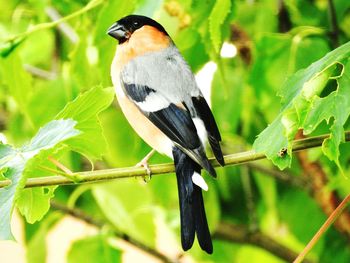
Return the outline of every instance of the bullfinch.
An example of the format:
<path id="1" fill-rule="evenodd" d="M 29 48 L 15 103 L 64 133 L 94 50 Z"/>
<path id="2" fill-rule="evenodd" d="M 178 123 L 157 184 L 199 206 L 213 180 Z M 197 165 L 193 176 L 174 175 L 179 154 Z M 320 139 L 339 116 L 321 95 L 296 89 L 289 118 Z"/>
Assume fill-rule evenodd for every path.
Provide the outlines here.
<path id="1" fill-rule="evenodd" d="M 180 210 L 181 238 L 182 247 L 185 251 L 191 248 L 196 234 L 200 247 L 210 255 L 213 251 L 212 242 L 207 222 L 201 189 L 207 190 L 207 185 L 200 174 L 202 168 L 215 178 L 216 173 L 206 155 L 204 145 L 208 141 L 218 162 L 223 166 L 224 160 L 220 145 L 221 137 L 212 113 L 195 81 L 194 75 L 172 40 L 162 25 L 150 18 L 138 15 L 129 15 L 117 21 L 108 29 L 107 33 L 119 42 L 111 67 L 111 76 L 119 104 L 123 112 L 130 124 L 143 140 L 156 150 L 173 158 L 176 172 Z"/>

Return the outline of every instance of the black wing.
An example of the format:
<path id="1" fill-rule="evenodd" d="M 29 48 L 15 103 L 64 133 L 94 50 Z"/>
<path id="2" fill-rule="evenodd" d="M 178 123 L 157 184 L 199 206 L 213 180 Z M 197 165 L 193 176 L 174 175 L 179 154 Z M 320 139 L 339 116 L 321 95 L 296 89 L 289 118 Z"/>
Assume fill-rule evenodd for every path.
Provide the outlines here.
<path id="1" fill-rule="evenodd" d="M 213 115 L 209 106 L 204 98 L 200 96 L 196 97 L 192 97 L 192 101 L 197 113 L 201 119 L 204 123 L 206 130 L 208 134 L 208 139 L 211 146 L 213 152 L 218 162 L 223 166 L 225 165 L 225 164 L 221 148 L 220 146 L 221 136 L 216 123 Z"/>
<path id="2" fill-rule="evenodd" d="M 188 111 L 177 106 L 173 103 L 169 102 L 167 106 L 157 111 L 148 111 L 137 103 L 157 103 L 156 98 L 158 98 L 163 101 L 167 99 L 155 90 L 146 86 L 123 83 L 124 90 L 128 96 L 151 122 L 154 124 L 180 148 L 185 153 L 209 172 L 212 176 L 216 177 L 215 171 L 209 162 L 206 156 L 202 145 L 198 136 L 197 131 L 189 112 Z M 148 96 L 152 96 L 153 100 L 147 101 Z"/>

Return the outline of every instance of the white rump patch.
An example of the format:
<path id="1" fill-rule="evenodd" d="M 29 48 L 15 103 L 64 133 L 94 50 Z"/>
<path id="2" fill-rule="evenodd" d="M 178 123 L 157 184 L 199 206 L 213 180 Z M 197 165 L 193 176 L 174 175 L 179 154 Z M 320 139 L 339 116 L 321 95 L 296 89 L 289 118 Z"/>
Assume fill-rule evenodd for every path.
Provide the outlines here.
<path id="1" fill-rule="evenodd" d="M 192 176 L 192 180 L 194 184 L 195 184 L 205 191 L 208 191 L 208 186 L 204 179 L 199 173 L 195 172 L 194 173 Z"/>

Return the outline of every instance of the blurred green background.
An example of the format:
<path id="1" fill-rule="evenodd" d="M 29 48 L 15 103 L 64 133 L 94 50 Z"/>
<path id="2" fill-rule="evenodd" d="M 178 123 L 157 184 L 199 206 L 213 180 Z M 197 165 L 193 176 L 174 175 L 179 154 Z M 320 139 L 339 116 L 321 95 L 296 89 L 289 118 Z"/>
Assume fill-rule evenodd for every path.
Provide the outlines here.
<path id="1" fill-rule="evenodd" d="M 116 20 L 131 13 L 147 15 L 157 20 L 164 26 L 195 73 L 203 71 L 200 80 L 209 98 L 223 138 L 223 148 L 225 155 L 250 149 L 256 138 L 278 115 L 281 109 L 280 97 L 276 96 L 287 77 L 311 64 L 350 39 L 350 1 L 346 0 L 182 0 L 111 0 L 75 1 L 41 0 L 9 0 L 0 2 L 0 139 L 5 143 L 19 147 L 30 140 L 42 126 L 59 116 L 76 119 L 84 134 L 55 147 L 35 161 L 54 168 L 44 160 L 50 154 L 74 172 L 96 169 L 135 166 L 151 149 L 132 130 L 113 98 L 109 70 L 116 46 L 116 41 L 106 35 L 106 29 Z M 163 175 L 144 180 L 131 178 L 95 184 L 27 189 L 16 194 L 16 223 L 13 227 L 21 226 L 16 238 L 22 240 L 21 245 L 26 252 L 25 259 L 29 262 L 55 262 L 50 251 L 62 245 L 59 241 L 47 242 L 48 237 L 55 227 L 70 214 L 81 222 L 86 221 L 96 227 L 94 233 L 87 232 L 77 240 L 61 240 L 67 248 L 66 255 L 60 255 L 68 262 L 133 262 L 140 259 L 129 256 L 144 251 L 140 257 L 150 262 L 174 259 L 185 262 L 287 262 L 299 253 L 350 189 L 349 181 L 318 147 L 294 156 L 291 167 L 281 172 L 268 161 L 260 161 L 251 164 L 217 169 L 218 179 L 214 180 L 205 175 L 210 189 L 204 195 L 207 215 L 214 242 L 214 253 L 210 256 L 201 251 L 196 242 L 189 252 L 182 252 L 180 244 L 180 224 L 175 175 Z M 315 262 L 350 262 L 350 214 L 346 210 L 339 220 L 321 239 L 307 257 Z M 342 144 L 340 148 L 340 163 L 345 175 L 349 170 L 349 145 Z M 310 136 L 328 133 L 332 120 L 320 123 Z M 47 171 L 34 168 L 25 168 L 30 177 L 49 175 Z M 167 158 L 156 153 L 149 162 L 153 164 L 169 162 Z M 72 18 L 57 26 L 42 23 L 52 22 L 73 14 Z M 115 241 L 121 239 L 126 243 L 134 243 L 138 249 L 128 248 Z M 1 258 L 7 253 L 10 263 L 11 256 L 0 243 Z M 326 96 L 336 88 L 330 83 L 325 88 Z M 343 128 L 350 128 L 348 120 Z"/>

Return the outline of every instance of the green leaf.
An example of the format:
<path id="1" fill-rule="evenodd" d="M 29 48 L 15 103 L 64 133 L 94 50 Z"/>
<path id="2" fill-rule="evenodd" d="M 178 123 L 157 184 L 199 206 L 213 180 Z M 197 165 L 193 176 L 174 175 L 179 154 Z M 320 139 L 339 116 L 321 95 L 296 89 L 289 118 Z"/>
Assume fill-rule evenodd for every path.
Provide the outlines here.
<path id="1" fill-rule="evenodd" d="M 1 80 L 7 87 L 10 94 L 15 100 L 17 104 L 23 113 L 25 113 L 28 100 L 32 92 L 31 84 L 32 78 L 24 69 L 19 55 L 16 52 L 5 58 L 0 58 L 0 66 Z"/>
<path id="2" fill-rule="evenodd" d="M 75 241 L 68 252 L 67 259 L 67 263 L 82 263 L 80 262 L 91 263 L 99 262 L 108 263 L 114 263 L 121 262 L 121 251 L 109 245 L 108 241 L 106 236 L 100 235 L 95 236 Z"/>
<path id="3" fill-rule="evenodd" d="M 210 37 L 214 48 L 217 53 L 221 50 L 220 49 L 222 42 L 222 33 L 221 31 L 223 27 L 222 26 L 227 16 L 230 12 L 231 8 L 231 0 L 217 0 L 211 13 L 209 17 L 209 27 Z"/>
<path id="4" fill-rule="evenodd" d="M 53 151 L 54 147 L 63 141 L 75 136 L 79 134 L 79 131 L 75 129 L 76 122 L 72 120 L 54 120 L 49 123 L 39 130 L 36 136 L 32 139 L 30 143 L 19 148 L 12 148 L 11 146 L 0 144 L 0 169 L 8 168 L 4 174 L 4 176 L 12 182 L 10 186 L 0 189 L 0 239 L 8 239 L 12 238 L 10 223 L 11 215 L 15 200 L 16 200 L 24 186 L 28 174 L 24 175 L 25 171 L 29 166 L 34 165 L 38 155 L 45 150 L 46 153 Z"/>
<path id="5" fill-rule="evenodd" d="M 77 123 L 75 127 L 82 132 L 74 138 L 70 139 L 65 142 L 70 148 L 91 157 L 96 158 L 100 157 L 106 150 L 106 145 L 102 130 L 97 114 L 109 105 L 114 97 L 114 93 L 113 89 L 104 89 L 97 87 L 86 92 L 79 96 L 73 101 L 67 104 L 65 108 L 56 116 L 57 119 L 62 118 L 73 118 Z M 56 187 L 44 188 L 26 189 L 22 191 L 18 198 L 17 203 L 19 210 L 26 218 L 27 222 L 33 223 L 41 219 L 47 212 L 50 206 L 50 200 L 53 196 L 54 191 Z M 47 176 L 47 172 L 36 168 L 39 166 L 44 167 L 51 167 L 52 165 L 47 160 L 47 155 L 35 159 L 35 165 L 27 165 L 25 173 L 25 177 L 34 177 Z M 60 154 L 63 153 L 61 148 Z M 53 165 L 52 169 L 56 169 Z M 97 137 L 101 139 L 96 140 Z"/>
<path id="6" fill-rule="evenodd" d="M 111 223 L 122 231 L 128 234 L 137 240 L 151 246 L 154 246 L 155 240 L 155 231 L 154 212 L 152 209 L 152 199 L 150 189 L 147 185 L 141 185 L 139 182 L 131 180 L 120 180 L 117 182 L 111 182 L 107 184 L 93 186 L 93 194 L 100 208 Z"/>
<path id="7" fill-rule="evenodd" d="M 337 79 L 338 85 L 337 89 L 324 98 L 316 97 L 314 101 L 313 106 L 310 113 L 305 120 L 305 133 L 307 134 L 311 133 L 322 120 L 326 120 L 328 124 L 333 117 L 333 123 L 330 129 L 331 136 L 323 142 L 322 149 L 326 156 L 337 164 L 338 168 L 342 169 L 339 162 L 340 153 L 339 148 L 340 143 L 345 142 L 344 133 L 344 126 L 350 114 L 350 59 L 344 67 L 344 72 L 341 77 Z"/>
<path id="8" fill-rule="evenodd" d="M 323 148 L 324 152 L 330 159 L 335 161 L 338 165 L 339 151 L 338 149 L 340 142 L 344 140 L 343 135 L 343 126 L 350 113 L 348 96 L 349 92 L 348 80 L 349 76 L 350 65 L 347 61 L 350 54 L 350 41 L 325 56 L 305 69 L 299 71 L 286 80 L 280 92 L 282 99 L 282 111 L 272 123 L 261 133 L 260 133 L 253 146 L 256 151 L 265 153 L 270 160 L 281 169 L 288 167 L 291 163 L 291 153 L 292 141 L 298 129 L 304 129 L 306 134 L 313 132 L 323 119 L 329 122 L 330 118 L 334 118 L 333 124 L 330 128 L 331 138 L 324 142 Z M 332 92 L 323 98 L 321 95 L 330 79 L 336 79 L 339 84 L 337 90 Z M 343 72 L 339 73 L 339 65 L 341 65 Z M 285 148 L 288 154 L 283 154 Z"/>
<path id="9" fill-rule="evenodd" d="M 107 88 L 95 87 L 80 95 L 73 101 L 67 104 L 63 110 L 56 116 L 56 119 L 67 118 L 71 118 L 77 122 L 76 128 L 82 132 L 80 135 L 67 141 L 66 144 L 70 146 L 74 150 L 91 158 L 101 158 L 101 156 L 106 150 L 107 145 L 105 140 L 98 116 L 97 115 L 111 104 L 114 98 L 114 92 L 113 88 Z"/>
<path id="10" fill-rule="evenodd" d="M 33 223 L 42 219 L 45 214 L 46 214 L 50 207 L 50 200 L 54 195 L 54 191 L 57 187 L 47 187 L 45 188 L 41 187 L 33 188 L 23 189 L 19 195 L 16 204 L 19 209 L 21 214 L 25 216 L 28 223 Z"/>

